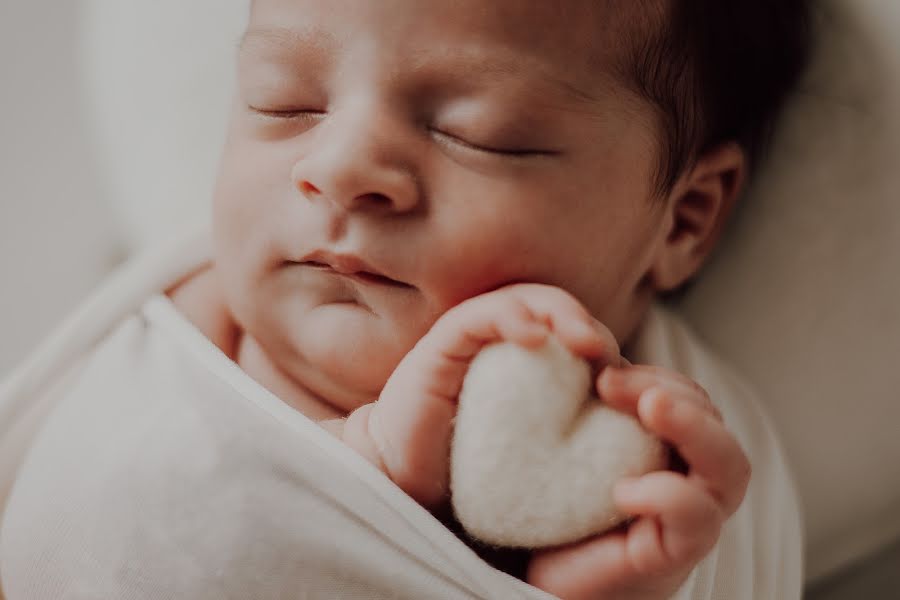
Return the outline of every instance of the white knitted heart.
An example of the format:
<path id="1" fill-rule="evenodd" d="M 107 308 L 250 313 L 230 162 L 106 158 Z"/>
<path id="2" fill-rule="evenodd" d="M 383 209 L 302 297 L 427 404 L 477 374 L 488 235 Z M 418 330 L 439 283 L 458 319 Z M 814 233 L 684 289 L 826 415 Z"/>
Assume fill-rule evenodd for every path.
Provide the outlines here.
<path id="1" fill-rule="evenodd" d="M 538 350 L 529 350 L 510 342 L 488 346 L 473 359 L 460 396 L 451 455 L 451 488 L 453 509 L 468 533 L 485 542 L 501 546 L 534 548 L 568 543 L 611 528 L 626 518 L 614 508 L 612 486 L 622 477 L 640 475 L 666 466 L 666 452 L 662 443 L 643 429 L 636 419 L 603 405 L 593 393 L 589 364 L 569 352 L 554 337 Z"/>

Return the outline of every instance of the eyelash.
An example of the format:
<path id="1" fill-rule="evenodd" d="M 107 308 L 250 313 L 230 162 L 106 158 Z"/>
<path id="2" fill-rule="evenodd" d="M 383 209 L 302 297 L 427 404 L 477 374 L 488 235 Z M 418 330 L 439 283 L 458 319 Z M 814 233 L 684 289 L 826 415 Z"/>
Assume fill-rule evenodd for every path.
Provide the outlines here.
<path id="1" fill-rule="evenodd" d="M 527 148 L 497 148 L 476 144 L 458 136 L 441 130 L 432 128 L 429 130 L 441 140 L 470 151 L 486 154 L 515 158 L 524 158 L 542 156 L 552 156 L 558 154 L 558 152 L 547 150 Z M 254 113 L 269 119 L 288 121 L 300 118 L 307 119 L 318 119 L 325 115 L 326 111 L 316 110 L 270 110 L 249 106 L 248 108 Z"/>
<path id="2" fill-rule="evenodd" d="M 286 120 L 292 120 L 300 118 L 319 118 L 325 115 L 325 111 L 308 109 L 272 110 L 248 106 L 249 110 L 256 114 L 269 119 Z"/>
<path id="3" fill-rule="evenodd" d="M 432 133 L 449 143 L 462 147 L 468 150 L 486 154 L 496 155 L 514 158 L 524 158 L 540 156 L 549 156 L 557 154 L 553 151 L 527 148 L 498 148 L 485 146 L 473 143 L 454 135 L 441 130 L 431 129 Z"/>

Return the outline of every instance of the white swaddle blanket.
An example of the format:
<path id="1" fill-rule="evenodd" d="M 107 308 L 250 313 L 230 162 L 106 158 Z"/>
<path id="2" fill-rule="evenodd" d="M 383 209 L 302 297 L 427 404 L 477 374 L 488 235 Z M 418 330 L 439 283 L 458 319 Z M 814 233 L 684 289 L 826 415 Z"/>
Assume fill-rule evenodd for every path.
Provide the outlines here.
<path id="1" fill-rule="evenodd" d="M 142 257 L 112 280 L 0 389 L 0 581 L 7 599 L 115 599 L 450 598 L 548 598 L 545 594 L 489 566 L 441 524 L 349 448 L 259 386 L 204 337 L 159 293 L 209 258 L 205 237 Z M 677 598 L 779 599 L 800 597 L 802 575 L 800 523 L 796 499 L 781 452 L 765 417 L 745 388 L 699 345 L 673 314 L 656 307 L 641 331 L 633 359 L 680 369 L 706 387 L 752 459 L 754 474 L 746 501 L 725 528 L 717 548 L 694 572 Z"/>

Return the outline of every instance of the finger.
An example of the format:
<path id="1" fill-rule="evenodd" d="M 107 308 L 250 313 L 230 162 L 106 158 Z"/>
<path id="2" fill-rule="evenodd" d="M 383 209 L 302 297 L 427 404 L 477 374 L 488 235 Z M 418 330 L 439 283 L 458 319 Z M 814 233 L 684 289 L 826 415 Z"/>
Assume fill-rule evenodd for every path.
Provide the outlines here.
<path id="1" fill-rule="evenodd" d="M 622 481 L 614 488 L 614 499 L 619 509 L 629 514 L 642 516 L 637 523 L 649 519 L 657 521 L 656 532 L 651 531 L 648 525 L 638 525 L 634 532 L 637 536 L 632 544 L 629 531 L 627 541 L 629 556 L 635 567 L 662 570 L 695 563 L 704 557 L 716 542 L 725 516 L 720 506 L 709 494 L 683 476 L 672 472 L 659 471 L 631 480 Z"/>
<path id="2" fill-rule="evenodd" d="M 589 599 L 602 597 L 604 592 L 620 589 L 628 584 L 635 575 L 631 570 L 627 557 L 624 532 L 614 532 L 565 546 L 535 551 L 525 576 L 528 583 L 557 597 L 569 600 Z"/>
<path id="3" fill-rule="evenodd" d="M 550 328 L 548 324 L 531 310 L 527 304 L 514 297 L 504 297 L 498 299 L 498 306 L 495 317 L 497 322 L 497 328 L 503 340 L 513 342 L 526 347 L 535 348 L 544 344 L 550 332 Z"/>
<path id="4" fill-rule="evenodd" d="M 635 572 L 645 576 L 652 576 L 662 573 L 671 566 L 669 558 L 663 548 L 661 526 L 656 517 L 645 516 L 636 520 L 628 527 L 625 543 L 625 553 L 630 566 Z"/>
<path id="5" fill-rule="evenodd" d="M 670 369 L 653 365 L 631 365 L 623 368 L 611 368 L 604 378 L 603 373 L 597 380 L 610 387 L 609 392 L 616 395 L 639 396 L 641 392 L 650 387 L 662 387 L 688 395 L 693 395 L 697 397 L 697 401 L 712 408 L 712 404 L 705 389 L 693 380 L 682 374 Z"/>
<path id="6" fill-rule="evenodd" d="M 711 400 L 705 389 L 689 378 L 669 369 L 647 365 L 639 365 L 622 368 L 608 368 L 603 370 L 597 378 L 597 391 L 601 398 L 612 407 L 636 415 L 638 400 L 643 392 L 652 387 L 659 387 L 680 398 L 693 402 L 711 413 L 718 419 L 722 419 L 721 413 Z"/>
<path id="7" fill-rule="evenodd" d="M 399 405 L 387 405 L 380 401 L 371 405 L 367 405 L 351 414 L 348 425 L 356 414 L 371 406 L 369 413 L 358 419 L 362 424 L 357 439 L 365 440 L 367 434 L 380 464 L 371 458 L 372 454 L 363 442 L 358 443 L 356 449 L 378 466 L 407 494 L 426 508 L 436 506 L 446 499 L 449 488 L 449 454 L 456 408 L 451 402 L 430 401 L 419 404 L 410 403 L 407 411 L 397 410 Z"/>
<path id="8" fill-rule="evenodd" d="M 538 346 L 545 341 L 548 331 L 547 326 L 538 321 L 528 306 L 512 297 L 500 295 L 495 292 L 466 301 L 445 314 L 434 326 L 411 353 L 420 353 L 468 363 L 486 344 L 506 340 L 532 347 Z"/>
<path id="9" fill-rule="evenodd" d="M 533 345 L 543 343 L 549 333 L 548 327 L 537 319 L 527 306 L 511 295 L 492 293 L 460 304 L 436 323 L 430 332 L 403 359 L 387 382 L 370 416 L 360 411 L 367 419 L 358 418 L 353 422 L 365 424 L 385 470 L 400 487 L 423 505 L 430 506 L 441 500 L 445 494 L 448 477 L 447 458 L 458 396 L 471 360 L 486 344 L 502 340 Z"/>
<path id="10" fill-rule="evenodd" d="M 707 411 L 688 401 L 680 400 L 661 388 L 651 388 L 641 395 L 638 406 L 639 419 L 648 430 L 673 445 L 689 467 L 689 476 L 698 480 L 703 486 L 720 504 L 727 515 L 733 514 L 743 499 L 750 477 L 751 469 L 749 461 L 734 436 L 725 428 L 724 424 Z"/>
<path id="11" fill-rule="evenodd" d="M 570 294 L 562 289 L 544 285 L 523 284 L 508 287 L 509 291 L 525 304 L 537 319 L 547 323 L 563 344 L 577 355 L 596 360 L 603 366 L 610 364 L 619 365 L 621 360 L 619 346 L 612 332 L 589 313 L 581 303 Z"/>
<path id="12" fill-rule="evenodd" d="M 547 337 L 546 327 L 534 322 L 529 311 L 506 298 L 484 297 L 479 301 L 461 304 L 442 318 L 402 360 L 386 383 L 371 413 L 361 409 L 351 415 L 352 424 L 358 424 L 357 440 L 370 439 L 384 470 L 399 487 L 421 504 L 431 506 L 441 501 L 446 493 L 449 474 L 447 460 L 458 396 L 471 359 L 488 343 L 510 338 L 527 342 L 536 337 Z M 361 441 L 358 448 L 366 457 L 367 445 Z M 530 323 L 541 331 L 530 330 L 521 323 Z"/>

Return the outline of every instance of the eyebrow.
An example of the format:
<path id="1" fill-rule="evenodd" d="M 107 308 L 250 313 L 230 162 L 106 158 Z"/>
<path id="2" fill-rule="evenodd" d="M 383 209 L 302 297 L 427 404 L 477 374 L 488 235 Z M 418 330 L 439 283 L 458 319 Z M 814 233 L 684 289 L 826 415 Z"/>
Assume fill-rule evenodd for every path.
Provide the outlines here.
<path id="1" fill-rule="evenodd" d="M 299 48 L 312 46 L 324 50 L 334 49 L 340 45 L 335 36 L 325 29 L 313 26 L 297 29 L 278 26 L 259 26 L 246 29 L 238 44 L 238 51 L 241 55 L 254 49 L 276 48 L 285 51 L 296 52 Z M 490 51 L 491 59 L 487 62 L 484 57 L 485 52 L 478 53 L 469 49 L 459 48 L 441 55 L 455 65 L 463 67 L 466 73 L 487 79 L 495 78 L 499 75 L 519 76 L 525 73 L 514 50 L 501 48 Z M 590 93 L 564 78 L 556 76 L 548 69 L 538 69 L 541 81 L 548 84 L 579 104 L 597 104 L 601 97 Z M 426 68 L 434 56 L 428 56 L 419 61 L 415 68 Z"/>
<path id="2" fill-rule="evenodd" d="M 566 78 L 554 74 L 552 69 L 538 61 L 533 62 L 538 66 L 533 72 L 523 68 L 520 55 L 514 50 L 501 47 L 491 48 L 489 52 L 467 51 L 467 49 L 455 49 L 451 52 L 443 55 L 455 66 L 460 67 L 469 75 L 490 80 L 502 76 L 537 78 L 543 84 L 550 86 L 578 104 L 596 104 L 601 101 L 602 94 L 588 92 Z M 429 59 L 424 59 L 421 66 L 426 67 Z M 485 59 L 486 53 L 491 59 Z"/>

